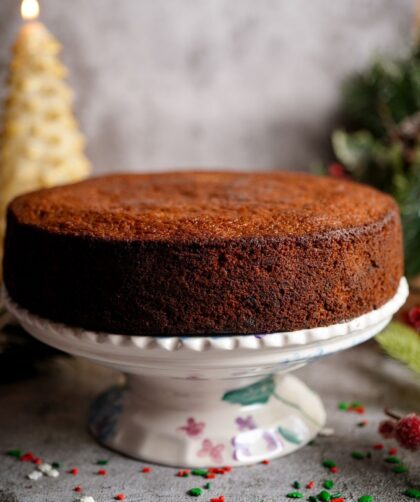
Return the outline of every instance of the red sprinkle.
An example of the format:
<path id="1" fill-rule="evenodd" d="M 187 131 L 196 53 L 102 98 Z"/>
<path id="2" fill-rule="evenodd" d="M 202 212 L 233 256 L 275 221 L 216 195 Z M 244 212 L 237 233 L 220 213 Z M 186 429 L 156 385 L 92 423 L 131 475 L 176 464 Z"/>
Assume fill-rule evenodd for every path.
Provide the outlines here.
<path id="1" fill-rule="evenodd" d="M 98 470 L 97 474 L 102 476 L 107 475 L 107 470 L 103 469 L 99 469 L 101 470 Z"/>
<path id="2" fill-rule="evenodd" d="M 262 461 L 262 464 L 266 465 L 270 464 L 270 460 L 266 459 Z"/>
<path id="3" fill-rule="evenodd" d="M 391 447 L 393 448 L 390 448 L 388 452 L 390 456 L 391 455 L 396 455 L 398 453 L 398 449 L 395 447 Z"/>
<path id="4" fill-rule="evenodd" d="M 75 476 L 79 474 L 79 469 L 77 468 L 73 468 L 68 471 L 68 472 L 73 475 L 75 475 Z M 99 472 L 98 473 L 99 475 Z"/>
<path id="5" fill-rule="evenodd" d="M 205 479 L 214 479 L 216 478 L 216 474 L 212 473 L 208 472 L 210 473 L 207 473 L 205 477 L 207 478 Z"/>
<path id="6" fill-rule="evenodd" d="M 337 473 L 339 472 L 339 468 L 335 466 L 333 467 L 331 467 L 330 470 L 331 473 Z"/>
<path id="7" fill-rule="evenodd" d="M 306 488 L 309 489 L 313 489 L 315 484 L 313 480 L 311 480 L 308 484 L 307 482 Z"/>
<path id="8" fill-rule="evenodd" d="M 221 497 L 213 498 L 209 501 L 211 502 L 225 502 L 225 498 L 224 495 L 219 496 Z"/>
<path id="9" fill-rule="evenodd" d="M 80 486 L 76 486 L 73 490 L 73 491 L 78 492 L 82 492 L 83 490 L 84 489 Z"/>
<path id="10" fill-rule="evenodd" d="M 365 409 L 364 406 L 358 406 L 353 408 L 353 411 L 357 412 L 355 413 L 363 414 L 365 413 Z"/>
<path id="11" fill-rule="evenodd" d="M 24 462 L 33 462 L 36 458 L 36 457 L 32 452 L 28 452 L 26 453 L 20 457 L 20 460 Z"/>
<path id="12" fill-rule="evenodd" d="M 148 473 L 152 472 L 152 468 L 148 467 L 144 467 L 141 472 L 144 473 Z"/>
<path id="13" fill-rule="evenodd" d="M 115 500 L 125 500 L 126 497 L 125 496 L 123 493 L 121 493 L 114 496 Z"/>
<path id="14" fill-rule="evenodd" d="M 375 450 L 382 450 L 384 449 L 384 445 L 382 444 L 375 444 L 371 447 Z"/>
<path id="15" fill-rule="evenodd" d="M 223 470 L 226 472 L 230 472 L 232 471 L 232 467 L 230 466 L 226 466 L 222 468 L 224 469 Z"/>
<path id="16" fill-rule="evenodd" d="M 43 463 L 41 458 L 38 457 L 34 459 L 33 462 L 36 465 L 41 465 Z"/>
<path id="17" fill-rule="evenodd" d="M 331 499 L 331 502 L 345 502 L 345 499 L 341 497 L 337 498 Z"/>
<path id="18" fill-rule="evenodd" d="M 178 470 L 177 477 L 186 477 L 190 474 L 190 470 L 180 470 L 179 472 Z"/>

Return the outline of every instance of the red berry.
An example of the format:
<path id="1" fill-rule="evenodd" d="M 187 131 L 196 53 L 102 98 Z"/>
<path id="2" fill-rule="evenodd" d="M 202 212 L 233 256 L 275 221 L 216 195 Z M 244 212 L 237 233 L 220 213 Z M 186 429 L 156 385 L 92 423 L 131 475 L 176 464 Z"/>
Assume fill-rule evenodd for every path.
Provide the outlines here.
<path id="1" fill-rule="evenodd" d="M 395 427 L 395 421 L 387 419 L 389 420 L 387 420 L 382 421 L 379 425 L 378 431 L 384 438 L 388 439 L 394 437 Z"/>
<path id="2" fill-rule="evenodd" d="M 333 163 L 328 166 L 328 172 L 330 176 L 337 177 L 343 177 L 345 174 L 345 170 L 343 166 L 341 164 L 337 163 Z"/>
<path id="3" fill-rule="evenodd" d="M 408 318 L 409 322 L 416 330 L 420 330 L 420 306 L 416 306 L 416 307 L 411 308 L 409 312 L 408 313 Z"/>
<path id="4" fill-rule="evenodd" d="M 401 419 L 397 423 L 395 427 L 395 437 L 401 446 L 407 449 L 414 451 L 420 449 L 420 416 L 414 413 L 412 413 Z"/>

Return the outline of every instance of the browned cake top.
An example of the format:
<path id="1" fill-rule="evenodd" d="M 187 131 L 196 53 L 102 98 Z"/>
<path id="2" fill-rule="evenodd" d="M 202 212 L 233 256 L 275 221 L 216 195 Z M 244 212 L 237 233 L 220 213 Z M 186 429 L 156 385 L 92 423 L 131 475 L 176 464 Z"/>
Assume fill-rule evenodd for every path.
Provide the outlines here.
<path id="1" fill-rule="evenodd" d="M 375 223 L 396 212 L 396 207 L 391 198 L 373 189 L 347 181 L 296 173 L 275 172 L 255 174 L 228 172 L 185 172 L 144 175 L 136 174 L 111 175 L 92 179 L 76 184 L 39 191 L 19 197 L 11 204 L 11 210 L 20 223 L 39 227 L 49 232 L 119 240 L 188 241 L 229 239 L 260 236 L 265 237 L 299 236 L 336 230 L 342 231 Z"/>

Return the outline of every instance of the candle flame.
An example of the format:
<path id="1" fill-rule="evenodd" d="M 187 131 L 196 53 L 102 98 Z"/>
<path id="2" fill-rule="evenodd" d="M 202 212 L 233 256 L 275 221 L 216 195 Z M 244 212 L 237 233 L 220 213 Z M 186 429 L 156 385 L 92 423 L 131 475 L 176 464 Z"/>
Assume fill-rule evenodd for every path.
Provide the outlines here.
<path id="1" fill-rule="evenodd" d="M 39 15 L 40 9 L 39 5 L 38 0 L 23 0 L 21 4 L 21 15 L 24 20 L 32 20 L 36 19 Z"/>

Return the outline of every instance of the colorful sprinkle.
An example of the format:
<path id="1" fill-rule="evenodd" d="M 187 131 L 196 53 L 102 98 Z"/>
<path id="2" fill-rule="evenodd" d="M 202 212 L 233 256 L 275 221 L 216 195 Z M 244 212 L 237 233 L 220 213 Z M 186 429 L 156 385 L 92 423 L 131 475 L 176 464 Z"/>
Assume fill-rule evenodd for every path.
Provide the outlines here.
<path id="1" fill-rule="evenodd" d="M 322 462 L 322 465 L 327 468 L 331 468 L 336 467 L 336 463 L 333 460 L 327 459 Z"/>
<path id="2" fill-rule="evenodd" d="M 340 402 L 338 405 L 338 409 L 342 411 L 346 411 L 350 408 L 350 404 L 346 402 Z"/>
<path id="3" fill-rule="evenodd" d="M 332 497 L 331 502 L 345 502 L 345 499 L 343 497 L 339 497 L 337 498 L 333 498 Z"/>
<path id="4" fill-rule="evenodd" d="M 373 502 L 373 496 L 368 495 L 364 495 L 360 497 L 359 496 L 358 502 Z"/>
<path id="5" fill-rule="evenodd" d="M 68 471 L 70 475 L 71 474 L 75 476 L 79 474 L 79 469 L 77 468 L 73 468 Z"/>
<path id="6" fill-rule="evenodd" d="M 42 476 L 43 478 L 43 473 L 39 471 L 36 470 L 32 472 L 28 475 L 28 478 L 34 481 L 38 481 Z"/>
<path id="7" fill-rule="evenodd" d="M 398 464 L 400 465 L 396 465 L 393 469 L 393 472 L 396 473 L 403 473 L 408 472 L 408 468 L 402 464 Z"/>
<path id="8" fill-rule="evenodd" d="M 262 464 L 266 465 L 270 464 L 270 460 L 266 459 L 265 458 L 262 462 Z"/>
<path id="9" fill-rule="evenodd" d="M 211 488 L 211 484 L 209 482 L 207 483 L 202 487 L 205 489 L 209 490 Z"/>
<path id="10" fill-rule="evenodd" d="M 97 474 L 101 476 L 103 476 L 107 475 L 107 470 L 103 469 L 99 469 L 101 470 L 98 470 Z"/>
<path id="11" fill-rule="evenodd" d="M 32 452 L 27 452 L 20 457 L 20 461 L 25 462 L 34 462 L 32 461 L 36 458 L 35 456 Z"/>
<path id="12" fill-rule="evenodd" d="M 317 498 L 314 496 L 309 496 L 308 501 L 309 502 L 317 502 Z"/>
<path id="13" fill-rule="evenodd" d="M 398 448 L 394 447 L 390 448 L 388 451 L 389 455 L 396 455 L 398 452 Z"/>
<path id="14" fill-rule="evenodd" d="M 327 489 L 329 489 L 333 488 L 334 484 L 335 483 L 331 480 L 325 480 L 323 484 L 323 487 Z"/>
<path id="15" fill-rule="evenodd" d="M 57 462 L 54 462 L 51 464 L 53 468 L 58 469 L 61 467 L 61 464 Z M 39 460 L 41 459 L 36 459 Z"/>
<path id="16" fill-rule="evenodd" d="M 150 467 L 144 467 L 141 472 L 144 473 L 148 473 L 152 472 L 152 468 Z"/>
<path id="17" fill-rule="evenodd" d="M 339 468 L 336 466 L 332 467 L 331 466 L 330 471 L 331 473 L 335 474 L 339 472 Z"/>
<path id="18" fill-rule="evenodd" d="M 19 449 L 12 449 L 8 451 L 7 450 L 7 455 L 13 457 L 18 458 L 18 459 L 22 457 L 23 456 L 23 452 Z"/>
<path id="19" fill-rule="evenodd" d="M 43 463 L 37 466 L 38 470 L 45 474 L 49 473 L 53 468 L 52 465 L 51 465 L 47 463 Z"/>
<path id="20" fill-rule="evenodd" d="M 83 490 L 83 488 L 79 485 L 75 487 L 74 486 L 73 491 L 78 492 L 82 492 Z"/>
<path id="21" fill-rule="evenodd" d="M 306 488 L 309 489 L 313 489 L 315 484 L 315 483 L 312 479 L 311 481 L 307 483 Z"/>
<path id="22" fill-rule="evenodd" d="M 368 425 L 368 420 L 364 420 L 360 422 L 356 425 L 359 427 L 364 427 Z"/>
<path id="23" fill-rule="evenodd" d="M 58 470 L 52 468 L 53 469 L 49 470 L 46 474 L 48 474 L 46 475 L 53 478 L 57 478 L 60 474 Z"/>
<path id="24" fill-rule="evenodd" d="M 352 458 L 359 460 L 360 460 L 365 458 L 364 454 L 358 451 L 353 451 L 351 454 Z"/>
<path id="25" fill-rule="evenodd" d="M 207 479 L 214 479 L 216 478 L 216 474 L 212 473 L 210 473 L 210 472 L 206 474 L 205 477 Z"/>
<path id="26" fill-rule="evenodd" d="M 295 491 L 296 492 L 291 492 L 287 494 L 286 495 L 287 498 L 296 499 L 300 499 L 304 498 L 304 496 L 301 492 Z"/>
<path id="27" fill-rule="evenodd" d="M 201 495 L 202 495 L 203 491 L 201 488 L 197 487 L 195 488 L 193 488 L 188 491 L 187 494 L 191 496 L 197 497 Z"/>
<path id="28" fill-rule="evenodd" d="M 376 444 L 375 444 L 371 447 L 375 450 L 382 450 L 384 449 L 384 445 L 380 443 Z"/>
<path id="29" fill-rule="evenodd" d="M 177 477 L 189 477 L 190 471 L 191 470 L 180 470 L 179 472 L 178 470 Z"/>
<path id="30" fill-rule="evenodd" d="M 301 483 L 297 481 L 294 481 L 292 485 L 294 487 L 292 488 L 300 489 L 301 487 Z"/>
<path id="31" fill-rule="evenodd" d="M 125 496 L 123 493 L 120 493 L 114 496 L 115 500 L 125 500 L 126 497 Z"/>
<path id="32" fill-rule="evenodd" d="M 394 456 L 389 456 L 385 458 L 384 461 L 391 464 L 397 464 L 401 463 L 400 459 L 398 457 Z"/>
<path id="33" fill-rule="evenodd" d="M 317 496 L 318 500 L 322 502 L 330 502 L 332 497 L 331 496 L 327 491 L 323 490 Z"/>
<path id="34" fill-rule="evenodd" d="M 414 499 L 420 499 L 420 490 L 416 489 L 408 489 L 403 492 L 404 495 Z"/>
<path id="35" fill-rule="evenodd" d="M 107 465 L 109 462 L 109 460 L 105 459 L 101 459 L 97 461 L 97 465 Z"/>
<path id="36" fill-rule="evenodd" d="M 207 475 L 209 471 L 204 469 L 193 469 L 191 472 L 192 475 L 199 476 L 205 476 Z"/>
<path id="37" fill-rule="evenodd" d="M 221 497 L 213 498 L 209 501 L 211 502 L 225 502 L 225 498 L 224 495 L 219 496 Z"/>

